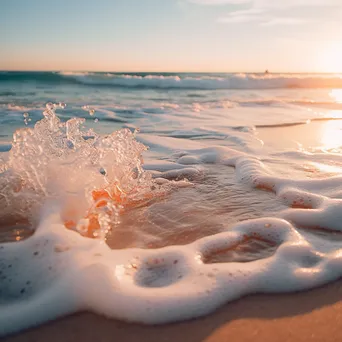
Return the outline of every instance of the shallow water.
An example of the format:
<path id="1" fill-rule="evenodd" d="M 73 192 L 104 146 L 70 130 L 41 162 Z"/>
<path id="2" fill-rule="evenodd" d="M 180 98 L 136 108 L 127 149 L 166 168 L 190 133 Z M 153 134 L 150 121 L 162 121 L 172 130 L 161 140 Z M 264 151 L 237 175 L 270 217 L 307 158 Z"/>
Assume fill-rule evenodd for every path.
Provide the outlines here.
<path id="1" fill-rule="evenodd" d="M 237 222 L 249 219 L 262 217 L 278 211 L 286 206 L 274 201 L 274 195 L 267 192 L 249 189 L 242 184 L 237 184 L 234 180 L 234 169 L 227 167 L 218 168 L 210 165 L 203 168 L 200 174 L 192 182 L 193 186 L 175 191 L 164 199 L 146 207 L 134 209 L 122 215 L 120 222 L 107 236 L 107 243 L 113 248 L 135 247 L 146 248 L 157 248 L 169 245 L 182 245 L 190 243 L 199 238 L 224 231 Z"/>
<path id="2" fill-rule="evenodd" d="M 159 323 L 185 319 L 208 313 L 223 303 L 249 293 L 299 290 L 316 286 L 341 277 L 342 161 L 341 153 L 342 83 L 339 75 L 242 75 L 220 74 L 144 75 L 37 73 L 0 73 L 0 245 L 2 282 L 0 288 L 0 336 L 85 308 L 108 316 L 149 323 Z M 35 305 L 48 305 L 49 310 L 33 314 Z M 14 323 L 3 326 L 9 320 Z"/>

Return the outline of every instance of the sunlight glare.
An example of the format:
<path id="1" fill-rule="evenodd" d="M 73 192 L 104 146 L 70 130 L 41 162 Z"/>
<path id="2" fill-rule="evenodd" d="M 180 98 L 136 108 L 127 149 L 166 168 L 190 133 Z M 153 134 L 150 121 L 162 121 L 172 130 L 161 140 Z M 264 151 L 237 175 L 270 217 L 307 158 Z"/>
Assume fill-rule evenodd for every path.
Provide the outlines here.
<path id="1" fill-rule="evenodd" d="M 342 168 L 337 166 L 320 163 L 314 163 L 316 162 L 311 163 L 313 167 L 314 167 L 322 172 L 329 173 L 341 174 L 342 172 Z"/>
<path id="2" fill-rule="evenodd" d="M 342 103 L 342 89 L 332 89 L 330 93 L 329 94 L 329 95 L 333 100 L 334 98 L 334 102 L 338 103 Z"/>
<path id="3" fill-rule="evenodd" d="M 330 151 L 338 149 L 342 146 L 342 121 L 330 121 L 325 124 L 322 134 L 321 141 L 321 142 L 323 146 L 322 146 L 324 150 Z"/>

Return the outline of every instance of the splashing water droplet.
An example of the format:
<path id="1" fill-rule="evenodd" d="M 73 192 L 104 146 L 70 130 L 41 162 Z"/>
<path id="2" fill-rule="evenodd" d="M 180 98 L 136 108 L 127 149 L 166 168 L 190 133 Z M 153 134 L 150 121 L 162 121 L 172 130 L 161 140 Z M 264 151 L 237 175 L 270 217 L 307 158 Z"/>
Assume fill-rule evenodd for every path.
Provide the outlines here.
<path id="1" fill-rule="evenodd" d="M 54 110 L 55 109 L 55 105 L 51 102 L 48 102 L 46 105 L 46 109 L 49 110 Z"/>
<path id="2" fill-rule="evenodd" d="M 29 112 L 28 114 L 27 112 L 23 114 L 24 120 L 25 125 L 28 125 L 28 122 L 32 120 L 29 118 Z"/>
<path id="3" fill-rule="evenodd" d="M 93 116 L 95 112 L 95 109 L 91 107 L 88 105 L 84 105 L 83 107 L 82 105 L 82 109 L 85 111 L 88 111 L 91 116 Z"/>
<path id="4" fill-rule="evenodd" d="M 3 178 L 5 182 L 17 185 L 7 188 L 5 195 L 7 204 L 2 213 L 6 214 L 9 209 L 11 214 L 19 213 L 32 222 L 36 221 L 42 207 L 50 198 L 61 199 L 61 216 L 64 222 L 64 226 L 69 229 L 74 229 L 87 236 L 103 239 L 108 231 L 119 222 L 120 215 L 125 209 L 147 204 L 156 197 L 163 196 L 172 189 L 167 185 L 158 184 L 153 178 L 152 174 L 142 168 L 142 153 L 147 150 L 146 146 L 136 140 L 132 131 L 128 129 L 122 129 L 105 136 L 98 135 L 92 130 L 84 130 L 82 126 L 86 119 L 73 118 L 63 123 L 57 116 L 55 112 L 60 106 L 48 102 L 44 111 L 44 118 L 36 123 L 34 127 L 17 130 L 13 136 L 12 148 L 5 166 L 0 165 L 0 171 L 9 170 L 12 179 Z M 30 120 L 29 115 L 23 115 L 25 119 Z M 60 177 L 61 173 L 68 177 Z"/>
<path id="5" fill-rule="evenodd" d="M 95 118 L 94 121 L 96 123 L 100 120 L 97 118 Z"/>
<path id="6" fill-rule="evenodd" d="M 140 128 L 136 128 L 133 133 L 134 137 L 140 132 Z"/>

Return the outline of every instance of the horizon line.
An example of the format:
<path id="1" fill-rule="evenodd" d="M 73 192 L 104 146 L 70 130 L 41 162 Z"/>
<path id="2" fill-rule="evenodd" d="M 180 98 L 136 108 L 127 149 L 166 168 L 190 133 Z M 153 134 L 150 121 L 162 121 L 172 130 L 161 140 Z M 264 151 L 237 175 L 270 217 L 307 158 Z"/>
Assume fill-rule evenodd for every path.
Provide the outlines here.
<path id="1" fill-rule="evenodd" d="M 21 69 L 0 69 L 0 72 L 57 72 L 55 73 L 62 72 L 97 73 L 121 73 L 125 74 L 140 73 L 151 73 L 149 74 L 158 73 L 163 73 L 176 74 L 181 73 L 198 74 L 202 73 L 223 74 L 235 74 L 244 73 L 251 74 L 264 73 L 267 71 L 271 74 L 282 74 L 280 73 L 287 74 L 342 74 L 342 70 L 338 72 L 310 71 L 282 71 L 276 70 L 274 71 L 267 69 L 263 71 L 218 71 L 167 71 L 163 70 L 155 71 L 148 70 L 142 71 L 138 71 L 134 70 L 130 71 L 126 70 L 121 71 L 105 70 L 76 70 L 50 69 L 46 70 L 30 69 L 23 70 Z"/>

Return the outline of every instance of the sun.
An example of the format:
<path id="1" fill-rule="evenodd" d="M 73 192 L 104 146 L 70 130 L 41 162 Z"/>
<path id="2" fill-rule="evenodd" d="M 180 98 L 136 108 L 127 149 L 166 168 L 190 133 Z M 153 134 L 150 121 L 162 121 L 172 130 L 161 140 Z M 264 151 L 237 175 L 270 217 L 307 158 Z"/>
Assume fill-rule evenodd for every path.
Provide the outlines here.
<path id="1" fill-rule="evenodd" d="M 324 48 L 321 60 L 321 69 L 323 72 L 334 73 L 342 73 L 342 41 L 340 42 L 336 42 L 329 45 Z"/>

